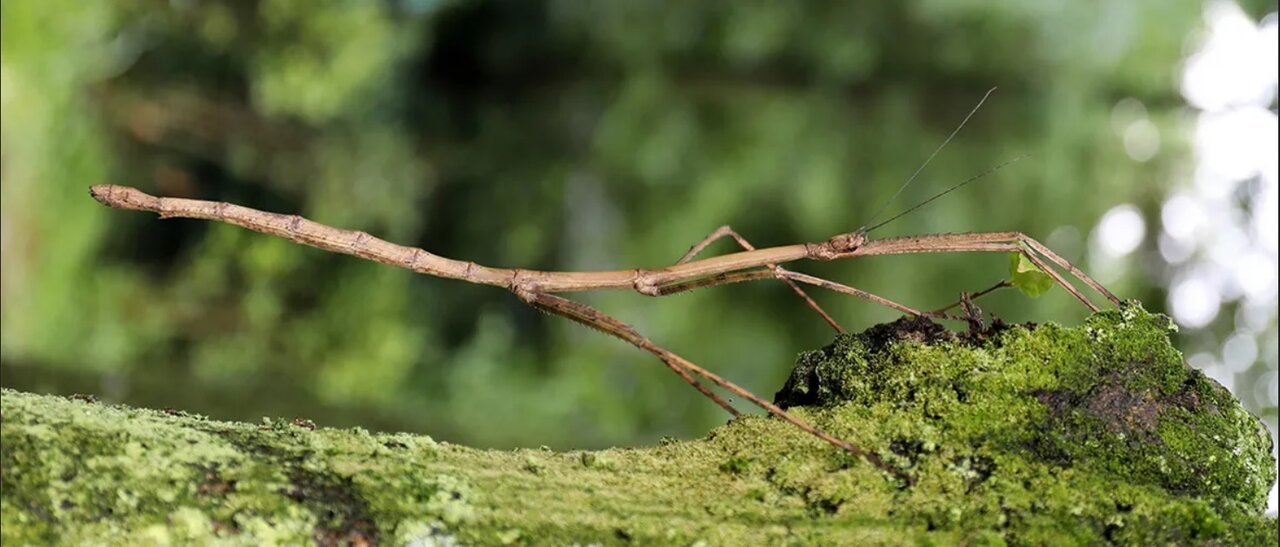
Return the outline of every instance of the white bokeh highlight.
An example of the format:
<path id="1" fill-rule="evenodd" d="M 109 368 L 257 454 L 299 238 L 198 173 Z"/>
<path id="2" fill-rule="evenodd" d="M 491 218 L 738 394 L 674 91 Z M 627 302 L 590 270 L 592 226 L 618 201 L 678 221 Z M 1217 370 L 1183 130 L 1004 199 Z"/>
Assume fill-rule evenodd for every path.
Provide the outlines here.
<path id="1" fill-rule="evenodd" d="M 1180 83 L 1183 96 L 1196 111 L 1192 143 L 1196 163 L 1189 180 L 1175 189 L 1161 206 L 1157 247 L 1168 268 L 1168 309 L 1190 339 L 1201 345 L 1188 362 L 1258 408 L 1276 406 L 1280 338 L 1277 334 L 1277 214 L 1280 129 L 1274 109 L 1277 92 L 1277 16 L 1274 12 L 1256 23 L 1235 3 L 1225 0 L 1208 1 L 1204 14 L 1205 27 L 1183 65 Z M 1248 379 L 1261 361 L 1265 370 L 1253 385 L 1237 385 L 1237 378 Z M 1132 104 L 1117 105 L 1112 121 L 1115 128 L 1119 114 L 1136 112 Z M 1277 513 L 1277 488 L 1271 487 L 1268 512 Z M 1275 440 L 1277 425 L 1274 412 L 1266 420 Z M 1126 152 L 1136 160 L 1129 142 L 1125 140 Z M 1224 306 L 1234 307 L 1234 313 L 1223 313 Z"/>
<path id="2" fill-rule="evenodd" d="M 1104 214 L 1093 233 L 1096 248 L 1108 257 L 1121 257 L 1132 253 L 1142 242 L 1146 232 L 1146 225 L 1141 213 L 1136 207 L 1130 204 L 1123 204 L 1113 208 Z"/>

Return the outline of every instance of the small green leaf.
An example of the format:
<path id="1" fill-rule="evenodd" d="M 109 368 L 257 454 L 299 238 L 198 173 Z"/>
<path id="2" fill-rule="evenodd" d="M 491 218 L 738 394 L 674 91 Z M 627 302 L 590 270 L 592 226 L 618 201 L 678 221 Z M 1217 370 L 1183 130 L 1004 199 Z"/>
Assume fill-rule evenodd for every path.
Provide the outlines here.
<path id="1" fill-rule="evenodd" d="M 1010 254 L 1010 283 L 1028 296 L 1034 298 L 1043 294 L 1053 287 L 1054 283 L 1053 279 L 1041 270 L 1023 254 L 1015 252 Z"/>

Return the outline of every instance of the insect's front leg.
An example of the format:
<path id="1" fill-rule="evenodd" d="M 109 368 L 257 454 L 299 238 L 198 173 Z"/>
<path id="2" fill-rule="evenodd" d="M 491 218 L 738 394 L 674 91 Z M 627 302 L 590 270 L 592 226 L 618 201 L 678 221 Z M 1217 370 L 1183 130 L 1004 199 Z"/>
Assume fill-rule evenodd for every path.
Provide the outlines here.
<path id="1" fill-rule="evenodd" d="M 1100 311 L 1098 307 L 1050 264 L 1055 265 L 1065 270 L 1116 305 L 1121 304 L 1121 300 L 1095 280 L 1041 243 L 1020 232 L 986 232 L 982 233 L 936 234 L 869 240 L 856 249 L 841 256 L 847 257 L 917 253 L 974 252 L 1012 252 L 1021 254 L 1052 279 L 1060 286 L 1092 311 Z"/>

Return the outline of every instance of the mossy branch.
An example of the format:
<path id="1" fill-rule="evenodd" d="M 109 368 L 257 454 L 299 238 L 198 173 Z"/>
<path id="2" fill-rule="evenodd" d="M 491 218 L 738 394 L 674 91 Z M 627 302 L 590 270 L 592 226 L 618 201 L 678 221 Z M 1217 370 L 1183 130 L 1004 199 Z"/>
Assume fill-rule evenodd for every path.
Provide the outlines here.
<path id="1" fill-rule="evenodd" d="M 499 544 L 875 544 L 980 542 L 1041 543 L 1269 543 L 1276 535 L 1276 521 L 1260 514 L 1275 471 L 1267 434 L 1223 389 L 1187 366 L 1168 342 L 1168 321 L 1134 307 L 1094 315 L 1082 327 L 1009 327 L 975 336 L 955 336 L 927 323 L 904 321 L 841 337 L 824 349 L 805 354 L 777 400 L 830 431 L 855 439 L 918 480 L 910 486 L 775 419 L 748 415 L 712 432 L 706 439 L 675 442 L 649 448 L 560 453 L 543 450 L 486 451 L 439 443 L 423 436 L 314 428 L 306 422 L 225 423 L 176 412 L 133 409 L 81 400 L 3 391 L 1 415 L 0 538 L 7 544 L 336 543 Z"/>

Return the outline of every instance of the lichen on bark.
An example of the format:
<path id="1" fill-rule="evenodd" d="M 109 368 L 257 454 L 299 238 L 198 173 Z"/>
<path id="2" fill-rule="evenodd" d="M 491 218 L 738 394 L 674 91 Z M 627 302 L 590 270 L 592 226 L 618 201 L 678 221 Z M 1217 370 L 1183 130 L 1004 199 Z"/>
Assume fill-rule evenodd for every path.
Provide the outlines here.
<path id="1" fill-rule="evenodd" d="M 1226 391 L 1186 365 L 1168 340 L 1168 319 L 1130 306 L 1093 315 L 1082 327 L 1007 326 L 976 334 L 955 335 L 929 323 L 905 320 L 839 338 L 826 348 L 803 355 L 777 401 L 833 433 L 872 450 L 916 479 L 910 486 L 775 419 L 745 415 L 699 439 L 642 448 L 581 452 L 477 450 L 433 441 L 425 436 L 311 428 L 306 422 L 225 423 L 194 416 L 7 391 L 0 398 L 0 538 L 6 543 L 294 544 L 374 541 L 391 544 L 736 544 L 1067 543 L 1270 543 L 1277 533 L 1277 522 L 1260 514 L 1275 473 L 1268 434 Z"/>

